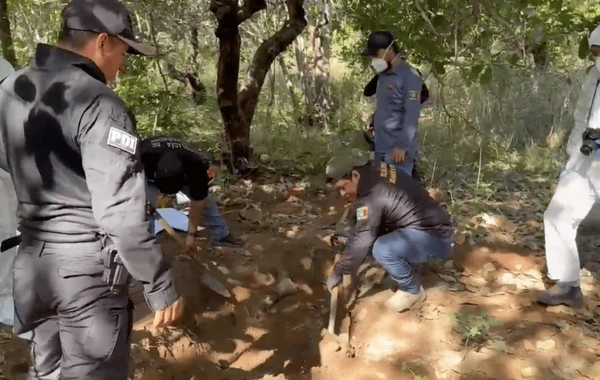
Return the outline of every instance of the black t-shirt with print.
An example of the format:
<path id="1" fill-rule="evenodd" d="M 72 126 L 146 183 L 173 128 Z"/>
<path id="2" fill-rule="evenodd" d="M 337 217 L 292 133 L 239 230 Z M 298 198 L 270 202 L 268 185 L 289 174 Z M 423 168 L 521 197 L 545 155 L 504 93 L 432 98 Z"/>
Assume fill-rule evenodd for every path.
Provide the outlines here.
<path id="1" fill-rule="evenodd" d="M 200 153 L 189 148 L 178 139 L 170 137 L 160 136 L 143 139 L 140 144 L 141 158 L 148 180 L 156 185 L 162 193 L 171 194 L 176 193 L 186 186 L 192 200 L 203 200 L 208 196 L 209 178 L 207 172 L 209 163 Z"/>

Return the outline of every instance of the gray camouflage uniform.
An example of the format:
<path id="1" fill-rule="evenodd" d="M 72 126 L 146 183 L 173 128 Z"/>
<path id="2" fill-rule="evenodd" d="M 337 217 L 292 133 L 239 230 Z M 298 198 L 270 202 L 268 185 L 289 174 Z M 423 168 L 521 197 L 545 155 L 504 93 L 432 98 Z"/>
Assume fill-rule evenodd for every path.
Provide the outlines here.
<path id="1" fill-rule="evenodd" d="M 125 291 L 114 295 L 102 278 L 104 268 L 101 251 L 106 245 L 114 245 L 131 276 L 144 285 L 145 297 L 152 310 L 164 309 L 180 297 L 174 287 L 169 266 L 148 230 L 145 208 L 145 178 L 139 155 L 137 133 L 123 102 L 107 85 L 103 74 L 94 63 L 79 55 L 56 47 L 39 44 L 32 65 L 9 76 L 0 86 L 0 167 L 11 174 L 18 198 L 18 218 L 23 239 L 13 268 L 15 308 L 15 332 L 32 346 L 33 363 L 28 379 L 127 379 L 130 335 L 132 324 L 132 306 Z"/>

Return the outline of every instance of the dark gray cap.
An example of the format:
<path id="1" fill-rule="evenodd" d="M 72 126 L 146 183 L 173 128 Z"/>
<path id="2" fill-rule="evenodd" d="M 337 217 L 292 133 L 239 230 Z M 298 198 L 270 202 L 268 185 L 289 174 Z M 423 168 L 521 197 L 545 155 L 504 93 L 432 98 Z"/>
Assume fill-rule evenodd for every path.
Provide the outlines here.
<path id="1" fill-rule="evenodd" d="M 326 170 L 326 176 L 328 180 L 336 181 L 342 179 L 350 173 L 351 173 L 354 168 L 363 166 L 367 164 L 369 160 L 368 154 L 357 153 L 341 156 L 337 156 L 333 158 L 327 163 Z"/>
<path id="2" fill-rule="evenodd" d="M 394 44 L 395 40 L 394 36 L 391 32 L 387 31 L 374 31 L 368 35 L 367 45 L 361 54 L 364 56 L 368 56 L 372 57 L 376 56 L 379 49 L 386 49 Z"/>
<path id="3" fill-rule="evenodd" d="M 147 56 L 152 56 L 156 55 L 157 49 L 138 40 L 134 35 L 130 12 L 122 2 L 118 0 L 71 0 L 63 10 L 62 17 L 68 29 L 100 33 L 104 33 L 119 38 L 129 46 L 128 53 Z"/>

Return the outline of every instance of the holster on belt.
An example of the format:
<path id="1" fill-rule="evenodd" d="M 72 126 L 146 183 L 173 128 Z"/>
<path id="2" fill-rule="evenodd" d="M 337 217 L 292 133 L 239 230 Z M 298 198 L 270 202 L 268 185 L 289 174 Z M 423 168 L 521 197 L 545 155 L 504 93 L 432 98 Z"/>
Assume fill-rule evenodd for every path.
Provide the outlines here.
<path id="1" fill-rule="evenodd" d="M 125 267 L 119 255 L 117 250 L 112 247 L 104 247 L 102 250 L 104 268 L 103 279 L 106 284 L 110 286 L 110 291 L 115 294 L 118 294 L 129 283 L 131 276 Z"/>

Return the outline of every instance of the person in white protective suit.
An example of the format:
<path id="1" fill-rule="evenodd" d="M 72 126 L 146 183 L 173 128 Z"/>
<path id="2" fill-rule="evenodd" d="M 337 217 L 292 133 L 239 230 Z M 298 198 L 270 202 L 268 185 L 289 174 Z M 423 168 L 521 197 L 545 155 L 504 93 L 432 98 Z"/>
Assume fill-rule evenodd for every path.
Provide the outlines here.
<path id="1" fill-rule="evenodd" d="M 17 234 L 17 220 L 16 216 L 17 202 L 15 191 L 10 174 L 0 169 L 0 242 Z M 0 252 L 0 324 L 13 326 L 14 310 L 14 302 L 12 292 L 12 266 L 16 253 L 16 248 L 13 248 L 6 252 Z M 15 71 L 12 65 L 5 59 L 0 56 L 0 81 Z M 1 145 L 0 150 L 5 149 Z"/>
<path id="2" fill-rule="evenodd" d="M 576 239 L 577 231 L 582 221 L 600 198 L 600 152 L 595 149 L 581 146 L 585 145 L 594 147 L 600 137 L 600 25 L 590 34 L 589 41 L 590 50 L 596 65 L 590 69 L 584 82 L 574 115 L 575 124 L 567 143 L 568 160 L 560 176 L 556 190 L 544 215 L 545 245 L 548 277 L 557 282 L 554 286 L 538 295 L 537 302 L 546 305 L 565 305 L 573 307 L 583 307 L 583 296 L 580 289 L 580 261 Z"/>

